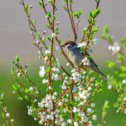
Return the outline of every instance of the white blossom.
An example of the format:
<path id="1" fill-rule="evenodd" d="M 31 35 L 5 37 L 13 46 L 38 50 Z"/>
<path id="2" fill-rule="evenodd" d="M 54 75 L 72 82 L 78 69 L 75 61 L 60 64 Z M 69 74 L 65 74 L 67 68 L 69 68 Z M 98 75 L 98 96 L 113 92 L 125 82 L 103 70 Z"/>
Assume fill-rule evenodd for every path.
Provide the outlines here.
<path id="1" fill-rule="evenodd" d="M 66 122 L 62 122 L 61 126 L 67 126 L 67 123 Z"/>
<path id="2" fill-rule="evenodd" d="M 78 122 L 74 122 L 74 126 L 79 126 L 79 123 Z"/>
<path id="3" fill-rule="evenodd" d="M 72 72 L 72 79 L 76 82 L 82 81 L 81 80 L 82 77 L 81 74 L 74 69 L 70 72 Z"/>
<path id="4" fill-rule="evenodd" d="M 58 105 L 61 106 L 64 104 L 60 101 L 59 103 L 58 101 Z"/>
<path id="5" fill-rule="evenodd" d="M 98 44 L 99 42 L 99 40 L 97 39 L 95 39 L 93 40 L 94 44 Z"/>
<path id="6" fill-rule="evenodd" d="M 46 64 L 48 60 L 48 56 L 45 56 L 44 59 L 44 63 Z"/>
<path id="7" fill-rule="evenodd" d="M 97 120 L 97 116 L 95 114 L 94 116 L 93 114 L 92 119 L 96 121 Z"/>
<path id="8" fill-rule="evenodd" d="M 83 65 L 86 66 L 90 66 L 90 62 L 86 56 L 82 61 Z"/>
<path id="9" fill-rule="evenodd" d="M 59 94 L 56 92 L 54 92 L 54 96 L 57 96 Z"/>
<path id="10" fill-rule="evenodd" d="M 126 109 L 124 109 L 124 113 L 126 116 Z"/>
<path id="11" fill-rule="evenodd" d="M 78 44 L 78 47 L 86 47 L 87 43 L 85 42 Z"/>
<path id="12" fill-rule="evenodd" d="M 83 122 L 87 122 L 88 121 L 88 117 L 84 115 L 83 117 L 82 115 L 82 120 Z"/>
<path id="13" fill-rule="evenodd" d="M 53 107 L 52 96 L 47 94 L 45 98 L 43 99 L 42 100 L 42 101 L 38 103 L 39 108 L 40 107 L 45 107 L 49 109 L 47 110 L 53 110 Z"/>
<path id="14" fill-rule="evenodd" d="M 95 103 L 91 103 L 91 107 L 93 108 L 97 105 Z"/>
<path id="15" fill-rule="evenodd" d="M 33 91 L 33 87 L 30 87 L 29 90 L 30 91 L 32 92 Z"/>
<path id="16" fill-rule="evenodd" d="M 69 118 L 67 121 L 68 124 L 71 124 L 72 122 L 71 118 L 70 120 Z"/>
<path id="17" fill-rule="evenodd" d="M 48 79 L 43 79 L 42 82 L 43 84 L 47 84 L 49 82 Z"/>
<path id="18" fill-rule="evenodd" d="M 68 89 L 67 88 L 67 86 L 63 85 L 62 88 L 64 90 Z"/>
<path id="19" fill-rule="evenodd" d="M 87 90 L 83 90 L 83 91 L 78 93 L 80 98 L 83 99 L 87 99 L 89 96 L 89 94 Z"/>
<path id="20" fill-rule="evenodd" d="M 112 89 L 112 85 L 110 83 L 108 86 L 109 91 L 110 90 Z"/>
<path id="21" fill-rule="evenodd" d="M 126 84 L 126 79 L 123 79 L 122 82 L 124 84 Z"/>
<path id="22" fill-rule="evenodd" d="M 118 42 L 113 43 L 115 44 L 109 46 L 108 49 L 111 50 L 113 55 L 118 53 L 119 52 L 121 48 Z"/>
<path id="23" fill-rule="evenodd" d="M 125 98 L 124 96 L 123 101 L 126 102 L 126 97 Z"/>
<path id="24" fill-rule="evenodd" d="M 53 72 L 58 73 L 60 72 L 59 68 L 57 68 L 53 67 L 52 70 Z"/>
<path id="25" fill-rule="evenodd" d="M 18 72 L 17 75 L 19 77 L 23 76 L 22 75 L 22 73 Z"/>
<path id="26" fill-rule="evenodd" d="M 87 111 L 88 113 L 92 113 L 92 109 L 90 108 L 88 108 Z"/>
<path id="27" fill-rule="evenodd" d="M 73 107 L 73 111 L 74 113 L 77 112 L 77 108 L 75 107 Z"/>
<path id="28" fill-rule="evenodd" d="M 30 9 L 34 8 L 33 7 L 32 3 L 31 5 L 30 3 Z"/>
<path id="29" fill-rule="evenodd" d="M 56 50 L 57 51 L 61 50 L 60 49 L 57 45 Z"/>
<path id="30" fill-rule="evenodd" d="M 44 36 L 45 35 L 47 31 L 45 29 L 43 32 Z"/>
<path id="31" fill-rule="evenodd" d="M 88 91 L 91 91 L 92 89 L 92 87 L 88 87 Z"/>
<path id="32" fill-rule="evenodd" d="M 48 55 L 52 52 L 50 50 L 46 50 L 45 53 L 47 55 Z"/>
<path id="33" fill-rule="evenodd" d="M 44 77 L 44 76 L 46 72 L 45 71 L 45 67 L 43 66 L 40 67 L 39 75 L 40 77 Z"/>
<path id="34" fill-rule="evenodd" d="M 14 119 L 11 119 L 12 124 L 14 121 Z"/>
<path id="35" fill-rule="evenodd" d="M 60 23 L 60 21 L 57 21 L 56 24 L 59 25 Z"/>
<path id="36" fill-rule="evenodd" d="M 32 107 L 29 107 L 28 110 L 28 115 L 32 115 Z"/>
<path id="37" fill-rule="evenodd" d="M 40 44 L 40 40 L 38 39 L 36 39 L 36 44 Z"/>
<path id="38" fill-rule="evenodd" d="M 58 74 L 54 74 L 53 72 L 52 77 L 55 81 L 56 81 L 60 79 Z"/>
<path id="39" fill-rule="evenodd" d="M 54 38 L 56 37 L 56 33 L 52 33 L 51 35 L 53 39 Z"/>
<path id="40" fill-rule="evenodd" d="M 87 122 L 89 123 L 88 126 L 93 126 L 92 122 L 91 121 Z"/>
<path id="41" fill-rule="evenodd" d="M 66 62 L 66 66 L 69 66 L 71 64 L 67 63 Z"/>
<path id="42" fill-rule="evenodd" d="M 6 115 L 7 118 L 10 118 L 10 113 L 7 112 Z"/>
<path id="43" fill-rule="evenodd" d="M 61 64 L 58 58 L 56 58 L 57 65 L 59 68 Z"/>

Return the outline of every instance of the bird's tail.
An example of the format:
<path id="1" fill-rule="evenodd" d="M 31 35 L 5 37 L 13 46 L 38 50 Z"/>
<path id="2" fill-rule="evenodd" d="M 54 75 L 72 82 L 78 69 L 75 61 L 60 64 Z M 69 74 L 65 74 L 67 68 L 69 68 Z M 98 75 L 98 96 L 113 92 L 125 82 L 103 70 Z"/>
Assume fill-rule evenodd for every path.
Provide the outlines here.
<path id="1" fill-rule="evenodd" d="M 95 68 L 94 66 L 94 71 L 101 75 L 102 78 L 106 81 L 107 81 L 107 77 L 101 72 L 97 66 Z"/>

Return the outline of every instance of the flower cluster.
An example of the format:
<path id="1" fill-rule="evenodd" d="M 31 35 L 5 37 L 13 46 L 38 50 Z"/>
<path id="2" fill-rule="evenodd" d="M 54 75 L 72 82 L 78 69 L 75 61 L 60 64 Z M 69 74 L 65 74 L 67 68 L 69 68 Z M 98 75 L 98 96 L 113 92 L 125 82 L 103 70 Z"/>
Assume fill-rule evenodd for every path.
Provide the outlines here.
<path id="1" fill-rule="evenodd" d="M 88 58 L 86 56 L 82 61 L 83 65 L 86 66 L 90 66 L 90 62 Z"/>
<path id="2" fill-rule="evenodd" d="M 112 45 L 109 45 L 108 50 L 109 48 L 110 52 L 111 50 L 113 55 L 117 54 L 120 50 L 121 48 L 118 42 L 116 42 Z"/>
<path id="3" fill-rule="evenodd" d="M 58 125 L 61 123 L 62 119 L 60 119 L 59 111 L 60 112 L 59 110 L 54 108 L 54 102 L 56 102 L 57 92 L 55 92 L 52 96 L 48 94 L 44 97 L 46 98 L 43 98 L 41 102 L 38 103 L 38 112 L 39 124 L 45 124 L 45 121 L 47 123 L 52 122 L 52 125 L 54 122 L 57 126 Z M 60 105 L 59 103 L 58 105 Z"/>
<path id="4" fill-rule="evenodd" d="M 119 112 L 125 114 L 126 114 L 126 106 L 125 108 L 126 102 L 126 73 L 125 56 L 125 51 L 126 47 L 125 42 L 126 44 L 126 38 L 124 37 L 121 38 L 119 42 L 115 42 L 113 39 L 113 37 L 109 34 L 109 30 L 107 26 L 106 25 L 103 29 L 102 38 L 103 39 L 108 42 L 108 49 L 113 53 L 111 54 L 116 56 L 116 57 L 115 61 L 109 60 L 108 62 L 108 66 L 110 70 L 111 68 L 113 72 L 112 73 L 114 74 L 109 74 L 108 77 L 108 89 L 114 89 L 116 92 L 118 96 L 117 99 L 116 103 L 114 103 L 115 108 L 116 106 L 117 112 Z"/>
<path id="5" fill-rule="evenodd" d="M 14 122 L 14 120 L 11 116 L 10 112 L 8 112 L 8 109 L 6 105 L 5 107 L 4 98 L 4 93 L 1 93 L 0 96 L 0 109 L 1 113 L 0 114 L 2 120 L 3 118 L 3 124 L 1 125 L 6 126 L 12 126 Z"/>
<path id="6" fill-rule="evenodd" d="M 76 82 L 81 82 L 81 81 L 83 77 L 82 76 L 77 70 L 74 69 L 71 71 L 72 75 L 72 79 Z"/>

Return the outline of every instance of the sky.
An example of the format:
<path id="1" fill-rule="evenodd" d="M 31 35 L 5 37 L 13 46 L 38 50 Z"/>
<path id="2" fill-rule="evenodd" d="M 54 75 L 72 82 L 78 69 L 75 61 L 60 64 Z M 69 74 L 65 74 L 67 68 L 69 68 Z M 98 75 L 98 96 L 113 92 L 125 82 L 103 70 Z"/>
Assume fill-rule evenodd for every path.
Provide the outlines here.
<path id="1" fill-rule="evenodd" d="M 28 63 L 34 64 L 36 63 L 38 59 L 38 55 L 37 50 L 32 44 L 33 39 L 29 31 L 29 28 L 27 24 L 25 14 L 24 14 L 22 6 L 20 5 L 18 0 L 0 0 L 0 67 L 6 66 L 10 67 L 12 62 L 16 55 L 20 55 L 21 58 L 23 62 Z M 103 0 L 101 3 L 101 13 L 99 17 L 98 16 L 97 24 L 100 28 L 100 30 L 96 37 L 98 39 L 100 38 L 100 34 L 103 26 L 108 25 L 110 29 L 115 41 L 119 41 L 120 37 L 124 35 L 126 31 L 126 1 L 124 0 Z M 58 15 L 58 19 L 60 22 L 60 37 L 65 41 L 69 39 L 72 39 L 73 37 L 71 33 L 69 21 L 67 14 L 63 11 L 63 0 L 58 1 L 58 6 L 59 12 L 56 14 Z M 82 16 L 80 25 L 79 38 L 81 38 L 81 30 L 82 28 L 87 26 L 87 21 L 86 23 L 87 16 L 89 11 L 93 10 L 94 6 L 94 4 L 93 0 L 76 0 L 74 6 L 75 10 L 81 9 L 84 11 Z M 45 17 L 43 13 L 39 7 L 37 3 L 37 0 L 24 0 L 27 2 L 33 5 L 32 13 L 32 17 L 37 20 L 37 27 L 40 32 L 44 31 L 42 30 L 47 30 L 46 27 L 46 22 Z M 95 59 L 102 63 L 103 62 L 107 59 L 109 58 L 109 53 L 107 45 L 107 43 L 100 41 L 98 45 L 96 45 L 93 49 L 94 53 L 92 54 Z"/>

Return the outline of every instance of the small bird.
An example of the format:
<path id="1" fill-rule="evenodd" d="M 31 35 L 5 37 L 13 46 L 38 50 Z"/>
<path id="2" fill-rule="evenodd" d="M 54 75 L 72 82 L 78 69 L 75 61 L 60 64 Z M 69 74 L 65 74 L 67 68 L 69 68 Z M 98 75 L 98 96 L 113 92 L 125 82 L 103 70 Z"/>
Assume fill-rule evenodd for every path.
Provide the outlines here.
<path id="1" fill-rule="evenodd" d="M 65 42 L 62 46 L 63 47 L 65 47 L 67 51 L 67 55 L 70 60 L 74 65 L 75 68 L 81 68 L 85 70 L 92 70 L 101 75 L 102 76 L 104 80 L 108 80 L 107 79 L 103 73 L 99 70 L 98 66 L 91 57 L 88 53 L 87 51 L 83 52 L 81 50 L 78 44 L 73 41 L 69 41 Z M 86 60 L 87 63 L 85 64 L 84 65 L 83 60 Z"/>

